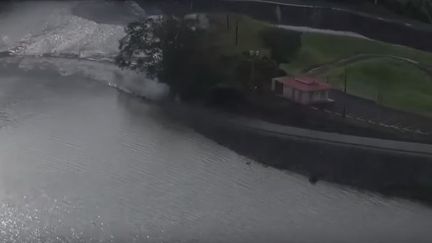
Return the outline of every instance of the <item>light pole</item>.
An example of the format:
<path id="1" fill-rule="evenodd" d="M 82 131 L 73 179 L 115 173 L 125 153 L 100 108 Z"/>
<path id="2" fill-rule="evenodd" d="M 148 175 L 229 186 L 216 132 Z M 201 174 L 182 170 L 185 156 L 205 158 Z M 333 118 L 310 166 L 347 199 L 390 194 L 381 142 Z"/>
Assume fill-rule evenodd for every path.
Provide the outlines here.
<path id="1" fill-rule="evenodd" d="M 342 116 L 343 114 L 343 118 L 346 118 L 346 111 L 347 95 L 347 70 L 345 67 L 344 76 L 344 98 L 343 111 Z"/>
<path id="2" fill-rule="evenodd" d="M 235 46 L 238 47 L 239 43 L 239 20 L 236 20 L 235 35 Z"/>
<path id="3" fill-rule="evenodd" d="M 249 56 L 251 59 L 250 76 L 250 84 L 254 85 L 253 86 L 253 89 L 256 89 L 255 80 L 255 59 L 260 56 L 260 51 L 258 50 L 250 50 L 249 52 Z"/>

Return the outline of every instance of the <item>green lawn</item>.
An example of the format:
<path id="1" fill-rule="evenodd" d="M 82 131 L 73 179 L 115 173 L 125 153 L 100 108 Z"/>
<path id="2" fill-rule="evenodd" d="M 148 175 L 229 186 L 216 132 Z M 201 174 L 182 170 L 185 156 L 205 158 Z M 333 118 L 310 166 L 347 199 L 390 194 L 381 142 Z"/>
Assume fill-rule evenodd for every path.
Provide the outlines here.
<path id="1" fill-rule="evenodd" d="M 427 52 L 407 47 L 371 40 L 350 37 L 330 35 L 318 33 L 302 33 L 302 46 L 297 55 L 291 63 L 282 65 L 283 68 L 290 73 L 295 74 L 313 66 L 329 63 L 358 54 L 368 54 L 391 55 L 413 59 L 427 65 L 432 65 L 432 53 Z M 236 54 L 251 50 L 261 50 L 265 55 L 269 51 L 264 47 L 259 36 L 259 32 L 266 28 L 271 27 L 268 23 L 251 18 L 243 15 L 229 14 L 230 18 L 230 30 L 226 30 L 226 18 L 227 14 L 214 14 L 209 16 L 211 29 L 212 27 L 215 34 L 209 37 L 209 44 L 216 48 L 220 48 L 225 54 Z M 235 23 L 239 22 L 239 45 L 235 46 Z"/>
<path id="2" fill-rule="evenodd" d="M 432 65 L 432 53 L 430 53 L 403 46 L 394 45 L 382 42 L 350 37 L 338 36 L 314 33 L 304 33 L 302 36 L 302 47 L 294 61 L 283 67 L 289 72 L 294 73 L 298 73 L 305 69 L 315 65 L 318 65 L 332 62 L 344 58 L 363 53 L 372 54 L 391 55 L 409 58 L 428 65 Z"/>
<path id="3" fill-rule="evenodd" d="M 368 60 L 359 61 L 348 65 L 349 75 L 348 92 L 354 95 L 373 100 L 380 99 L 383 105 L 432 117 L 432 81 L 431 76 L 413 65 L 388 58 L 376 58 Z M 302 46 L 298 53 L 289 64 L 282 64 L 282 68 L 291 74 L 298 74 L 311 67 L 330 63 L 359 54 L 372 54 L 397 56 L 412 59 L 419 62 L 425 66 L 432 66 L 432 53 L 422 51 L 407 47 L 371 40 L 349 37 L 312 33 L 302 33 Z M 230 15 L 231 29 L 226 30 L 226 14 L 210 15 L 210 22 L 215 34 L 209 38 L 209 42 L 213 47 L 217 48 L 228 56 L 232 56 L 250 50 L 262 50 L 266 55 L 269 51 L 265 49 L 259 36 L 260 31 L 272 25 L 241 15 Z M 324 78 L 329 78 L 330 82 L 337 88 L 342 88 L 344 67 L 335 67 L 320 74 Z M 239 46 L 235 46 L 235 34 L 234 27 L 237 20 L 239 24 Z M 230 72 L 228 66 L 226 71 Z"/>
<path id="4" fill-rule="evenodd" d="M 426 73 L 411 64 L 404 63 L 396 60 L 383 58 L 358 62 L 347 66 L 347 74 L 348 78 L 347 87 L 348 93 L 376 101 L 385 106 L 416 113 L 428 116 L 432 116 L 432 78 Z M 345 68 L 339 67 L 321 75 L 327 78 L 332 85 L 337 88 L 343 89 Z"/>
<path id="5" fill-rule="evenodd" d="M 369 60 L 361 61 L 347 65 L 349 75 L 348 92 L 354 95 L 373 100 L 382 99 L 381 104 L 390 107 L 427 116 L 432 117 L 432 81 L 431 76 L 413 65 L 388 58 L 377 58 Z M 332 62 L 358 54 L 372 54 L 397 56 L 412 59 L 421 63 L 426 66 L 432 66 L 432 53 L 418 50 L 412 48 L 375 41 L 348 37 L 335 36 L 311 33 L 304 33 L 302 37 L 302 47 L 294 61 L 289 64 L 283 65 L 284 69 L 290 73 L 297 74 L 308 68 Z M 336 67 L 324 73 L 320 74 L 321 78 L 328 79 L 337 88 L 342 89 L 344 68 L 342 67 Z"/>

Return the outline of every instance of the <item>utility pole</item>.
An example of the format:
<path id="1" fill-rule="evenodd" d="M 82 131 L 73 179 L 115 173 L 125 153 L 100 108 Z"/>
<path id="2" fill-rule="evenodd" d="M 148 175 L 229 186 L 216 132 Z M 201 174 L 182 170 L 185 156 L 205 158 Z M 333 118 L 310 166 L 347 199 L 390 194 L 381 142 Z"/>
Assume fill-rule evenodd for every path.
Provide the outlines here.
<path id="1" fill-rule="evenodd" d="M 346 119 L 346 111 L 347 95 L 347 70 L 345 67 L 344 74 L 344 97 L 343 114 L 342 113 L 344 119 L 345 117 Z"/>
<path id="2" fill-rule="evenodd" d="M 279 4 L 278 6 L 277 4 L 276 9 L 276 16 L 278 23 L 281 23 L 282 21 L 282 12 Z"/>
<path id="3" fill-rule="evenodd" d="M 255 59 L 259 57 L 260 55 L 260 51 L 258 50 L 250 50 L 249 53 L 249 55 L 251 59 L 250 77 L 250 81 L 249 81 L 252 86 L 253 84 L 253 89 L 255 89 L 256 88 L 255 83 Z"/>
<path id="4" fill-rule="evenodd" d="M 347 93 L 347 70 L 345 67 L 344 74 L 344 92 L 346 96 Z"/>
<path id="5" fill-rule="evenodd" d="M 238 37 L 239 31 L 239 20 L 236 21 L 235 36 L 235 44 L 237 48 L 239 44 L 239 35 Z"/>
<path id="6" fill-rule="evenodd" d="M 228 13 L 226 16 L 226 26 L 228 32 L 230 29 L 230 16 Z"/>
<path id="7" fill-rule="evenodd" d="M 377 90 L 377 103 L 378 105 L 382 105 L 383 103 L 383 96 L 382 92 L 381 87 L 378 87 Z"/>
<path id="8" fill-rule="evenodd" d="M 380 87 L 378 87 L 377 90 L 377 95 L 376 99 L 377 107 L 376 105 L 377 109 L 377 120 L 378 122 L 381 121 L 381 111 L 382 99 L 382 95 Z"/>
<path id="9" fill-rule="evenodd" d="M 251 62 L 250 78 L 250 83 L 253 87 L 254 90 L 255 86 L 255 58 L 253 55 Z"/>

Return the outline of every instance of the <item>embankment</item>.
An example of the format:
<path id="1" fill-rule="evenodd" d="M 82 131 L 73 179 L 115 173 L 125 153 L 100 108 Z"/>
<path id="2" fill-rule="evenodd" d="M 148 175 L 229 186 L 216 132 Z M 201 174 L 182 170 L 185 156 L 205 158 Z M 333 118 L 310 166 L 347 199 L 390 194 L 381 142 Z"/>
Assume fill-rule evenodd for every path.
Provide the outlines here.
<path id="1" fill-rule="evenodd" d="M 308 130 L 303 135 L 293 134 L 284 134 L 279 131 L 272 131 L 272 128 L 254 129 L 254 124 L 245 119 L 222 113 L 216 113 L 200 108 L 171 104 L 165 106 L 167 114 L 186 123 L 205 136 L 243 155 L 251 158 L 267 166 L 293 171 L 305 175 L 313 184 L 321 180 L 351 186 L 360 190 L 366 190 L 380 193 L 387 196 L 394 196 L 417 200 L 432 205 L 432 149 L 428 152 L 432 145 L 418 145 L 412 144 L 414 149 L 425 150 L 421 153 L 402 151 L 394 141 L 382 140 L 386 144 L 384 149 L 371 144 L 367 145 L 367 141 L 362 146 L 358 144 L 328 141 L 316 139 L 320 132 Z M 354 140 L 359 138 L 353 136 Z M 329 136 L 329 140 L 333 139 Z"/>

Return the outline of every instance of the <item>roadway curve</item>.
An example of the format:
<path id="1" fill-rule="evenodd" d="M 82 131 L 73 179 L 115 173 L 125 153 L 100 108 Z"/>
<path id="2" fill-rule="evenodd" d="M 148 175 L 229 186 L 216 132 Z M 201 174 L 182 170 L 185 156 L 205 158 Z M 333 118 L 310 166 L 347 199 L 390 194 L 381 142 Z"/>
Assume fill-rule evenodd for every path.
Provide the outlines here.
<path id="1" fill-rule="evenodd" d="M 188 122 L 193 124 L 207 124 L 207 126 L 224 127 L 246 130 L 255 133 L 296 140 L 300 140 L 312 142 L 329 144 L 339 146 L 352 147 L 369 150 L 375 150 L 387 152 L 395 154 L 402 154 L 414 156 L 418 156 L 432 158 L 432 144 L 428 144 L 412 142 L 408 142 L 393 140 L 365 137 L 320 131 L 295 127 L 272 123 L 261 120 L 249 118 L 237 115 L 222 113 L 217 113 L 198 107 L 194 107 L 186 105 L 176 104 L 177 105 L 169 104 L 168 110 L 178 118 L 184 119 Z"/>
<path id="2" fill-rule="evenodd" d="M 432 66 L 426 65 L 412 59 L 404 57 L 392 55 L 372 54 L 366 53 L 358 54 L 345 58 L 337 60 L 333 62 L 311 67 L 304 70 L 303 73 L 308 74 L 322 74 L 330 69 L 339 67 L 351 64 L 362 61 L 374 59 L 383 58 L 391 59 L 407 63 L 415 66 L 428 74 L 432 77 Z"/>
<path id="3" fill-rule="evenodd" d="M 417 156 L 428 157 L 432 158 L 432 145 L 419 143 L 380 139 L 374 138 L 349 135 L 319 131 L 271 123 L 256 119 L 253 119 L 235 115 L 230 115 L 222 113 L 216 113 L 200 108 L 187 105 L 175 104 L 170 103 L 171 111 L 173 106 L 177 114 L 179 111 L 182 117 L 186 116 L 188 120 L 193 116 L 192 122 L 198 121 L 202 121 L 203 118 L 209 121 L 209 124 L 252 131 L 256 133 L 265 134 L 278 137 L 284 137 L 289 139 L 293 139 L 344 146 L 354 147 L 372 150 L 377 150 L 395 153 L 399 153 Z M 58 58 L 75 59 L 98 62 L 113 63 L 107 60 L 98 60 L 90 58 L 83 58 L 67 55 L 57 55 L 44 55 L 45 57 Z M 14 56 L 7 52 L 0 52 L 0 57 L 7 57 Z M 26 57 L 24 56 L 16 56 L 19 57 Z"/>

